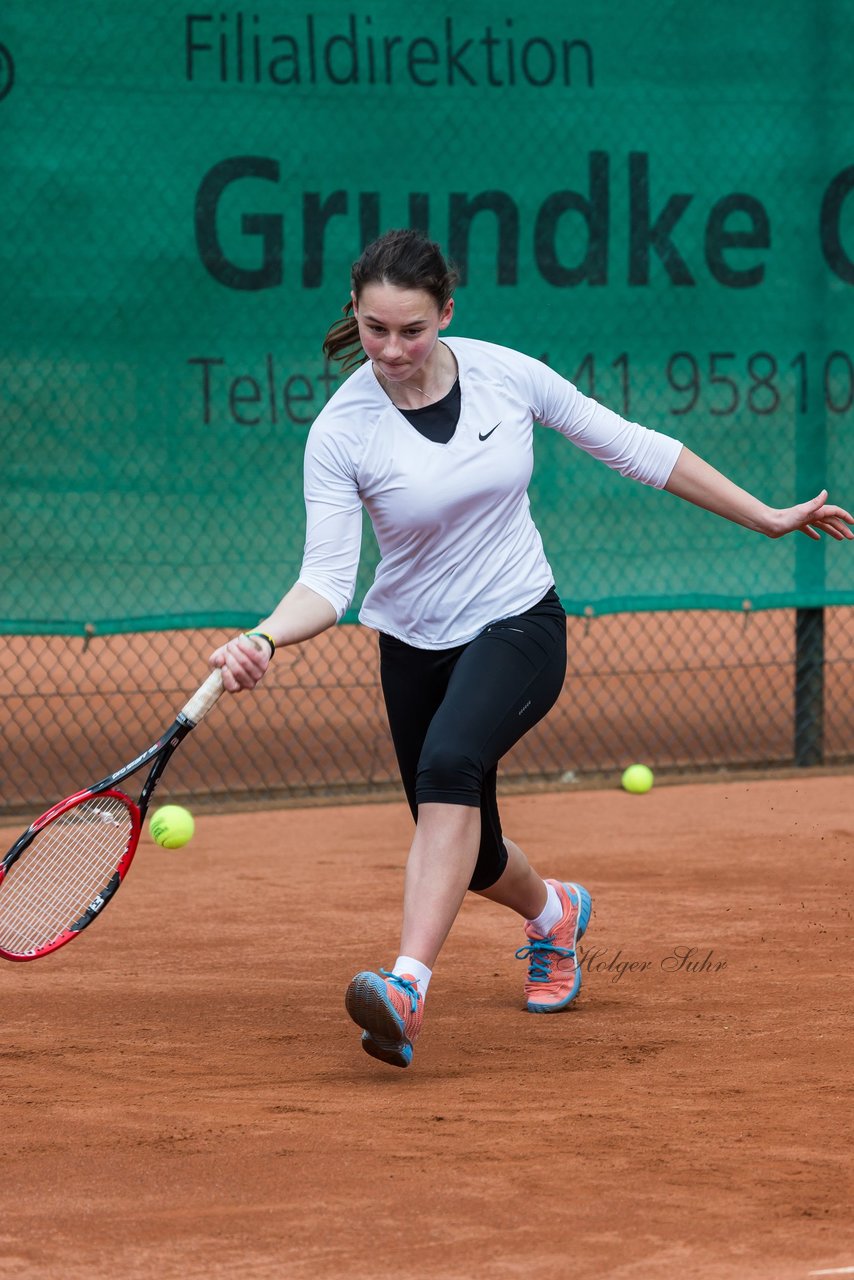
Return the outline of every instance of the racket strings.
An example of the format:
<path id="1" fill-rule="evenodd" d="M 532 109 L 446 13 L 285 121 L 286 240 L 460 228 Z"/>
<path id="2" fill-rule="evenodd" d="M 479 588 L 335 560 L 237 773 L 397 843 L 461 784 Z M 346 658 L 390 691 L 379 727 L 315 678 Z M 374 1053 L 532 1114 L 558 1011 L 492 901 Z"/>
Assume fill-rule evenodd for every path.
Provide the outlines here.
<path id="1" fill-rule="evenodd" d="M 110 883 L 133 835 L 133 823 L 128 803 L 115 796 L 96 796 L 87 799 L 59 816 L 40 832 L 9 871 L 0 888 L 0 949 L 24 956 L 47 945 L 78 920 Z"/>

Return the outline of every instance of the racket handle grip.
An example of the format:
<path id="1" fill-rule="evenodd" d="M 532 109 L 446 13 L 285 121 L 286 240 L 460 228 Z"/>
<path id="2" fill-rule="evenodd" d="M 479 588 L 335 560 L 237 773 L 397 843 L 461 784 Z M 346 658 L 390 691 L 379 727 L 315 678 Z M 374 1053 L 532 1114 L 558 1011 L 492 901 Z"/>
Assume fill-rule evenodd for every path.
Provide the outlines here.
<path id="1" fill-rule="evenodd" d="M 221 670 L 216 669 L 182 708 L 181 715 L 193 725 L 197 725 L 209 712 L 221 696 L 224 688 Z"/>
<path id="2" fill-rule="evenodd" d="M 182 709 L 181 715 L 193 725 L 197 725 L 209 712 L 223 693 L 224 689 L 221 669 L 216 669 L 190 699 Z M 267 646 L 251 636 L 245 636 L 258 651 L 266 650 Z"/>

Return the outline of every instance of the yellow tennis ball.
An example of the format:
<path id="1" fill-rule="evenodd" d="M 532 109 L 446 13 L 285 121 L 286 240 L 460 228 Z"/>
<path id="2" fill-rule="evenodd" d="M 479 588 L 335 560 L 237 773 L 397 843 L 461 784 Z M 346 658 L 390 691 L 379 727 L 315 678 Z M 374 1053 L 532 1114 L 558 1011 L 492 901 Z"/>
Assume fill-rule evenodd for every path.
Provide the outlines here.
<path id="1" fill-rule="evenodd" d="M 152 837 L 157 844 L 165 848 L 172 849 L 179 848 L 187 844 L 194 834 L 194 819 L 188 809 L 178 805 L 166 805 L 157 809 L 149 818 L 149 830 Z"/>
<path id="2" fill-rule="evenodd" d="M 645 794 L 652 788 L 654 781 L 654 776 L 652 771 L 647 765 L 636 763 L 626 768 L 622 775 L 621 781 L 624 789 L 631 794 Z"/>

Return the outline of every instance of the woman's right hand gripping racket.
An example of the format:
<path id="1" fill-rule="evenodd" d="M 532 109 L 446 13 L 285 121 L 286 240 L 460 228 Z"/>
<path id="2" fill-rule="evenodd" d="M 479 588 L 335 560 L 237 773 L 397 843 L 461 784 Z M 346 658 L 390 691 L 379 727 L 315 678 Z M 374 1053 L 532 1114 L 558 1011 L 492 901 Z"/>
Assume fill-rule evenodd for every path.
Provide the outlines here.
<path id="1" fill-rule="evenodd" d="M 0 863 L 0 957 L 17 962 L 44 957 L 78 936 L 104 909 L 118 889 L 133 859 L 150 799 L 168 761 L 179 744 L 207 714 L 223 692 L 222 672 L 216 669 L 186 704 L 168 730 L 141 755 L 95 784 L 64 799 L 37 818 L 18 839 Z M 151 766 L 137 802 L 118 789 L 118 784 L 147 766 Z"/>

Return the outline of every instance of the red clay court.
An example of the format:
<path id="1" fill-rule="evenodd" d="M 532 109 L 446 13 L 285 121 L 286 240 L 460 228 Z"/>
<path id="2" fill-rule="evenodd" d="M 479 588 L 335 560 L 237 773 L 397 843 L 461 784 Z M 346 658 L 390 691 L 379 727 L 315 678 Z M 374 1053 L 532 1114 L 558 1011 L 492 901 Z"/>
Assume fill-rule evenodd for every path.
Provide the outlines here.
<path id="1" fill-rule="evenodd" d="M 184 851 L 161 851 L 146 837 L 117 901 L 81 939 L 39 963 L 3 966 L 6 1185 L 0 1277 L 170 1277 L 415 1280 L 583 1274 L 597 1280 L 793 1280 L 854 1265 L 850 991 L 854 846 L 850 776 L 810 776 L 659 787 L 641 799 L 611 789 L 506 798 L 505 825 L 547 874 L 582 880 L 594 897 L 577 1006 L 563 1015 L 536 1017 L 522 1012 L 521 932 L 508 913 L 477 899 L 466 903 L 437 970 L 412 1068 L 398 1072 L 367 1057 L 342 1006 L 351 973 L 393 960 L 410 818 L 401 804 L 198 815 L 195 841 Z M 1 832 L 9 845 L 19 823 Z"/>

